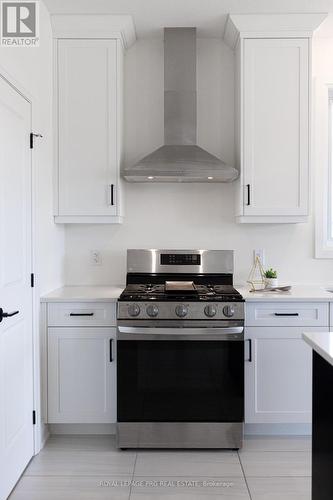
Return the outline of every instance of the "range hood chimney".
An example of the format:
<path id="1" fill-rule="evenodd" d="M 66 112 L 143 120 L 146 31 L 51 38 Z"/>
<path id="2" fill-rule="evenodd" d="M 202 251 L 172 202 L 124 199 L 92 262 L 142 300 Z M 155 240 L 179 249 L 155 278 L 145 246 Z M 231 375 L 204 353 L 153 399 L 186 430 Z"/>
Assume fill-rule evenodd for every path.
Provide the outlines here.
<path id="1" fill-rule="evenodd" d="M 230 182 L 238 178 L 238 171 L 215 156 L 209 153 L 197 145 L 197 102 L 196 79 L 196 28 L 164 28 L 164 146 L 160 147 L 131 167 L 125 168 L 122 174 L 127 181 L 136 182 Z"/>

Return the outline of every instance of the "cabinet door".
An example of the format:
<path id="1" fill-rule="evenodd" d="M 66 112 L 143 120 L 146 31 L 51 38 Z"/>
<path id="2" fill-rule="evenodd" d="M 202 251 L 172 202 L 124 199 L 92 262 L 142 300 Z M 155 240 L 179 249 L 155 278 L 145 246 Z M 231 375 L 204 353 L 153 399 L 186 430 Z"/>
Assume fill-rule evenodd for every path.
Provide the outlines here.
<path id="1" fill-rule="evenodd" d="M 57 61 L 58 139 L 58 216 L 117 216 L 118 180 L 117 121 L 117 40 L 74 40 L 58 40 Z"/>
<path id="2" fill-rule="evenodd" d="M 309 143 L 309 43 L 307 39 L 245 39 L 244 43 L 243 80 L 243 162 L 244 216 L 303 216 L 308 214 Z"/>
<path id="3" fill-rule="evenodd" d="M 116 328 L 77 328 L 48 328 L 48 423 L 112 423 L 116 421 L 116 371 L 115 367 L 116 359 Z"/>
<path id="4" fill-rule="evenodd" d="M 321 331 L 328 331 L 327 327 L 247 327 L 246 332 L 246 339 L 251 341 L 252 347 L 252 361 L 247 357 L 245 363 L 245 423 L 307 423 L 311 422 L 312 365 L 311 350 L 302 339 L 302 332 Z"/>

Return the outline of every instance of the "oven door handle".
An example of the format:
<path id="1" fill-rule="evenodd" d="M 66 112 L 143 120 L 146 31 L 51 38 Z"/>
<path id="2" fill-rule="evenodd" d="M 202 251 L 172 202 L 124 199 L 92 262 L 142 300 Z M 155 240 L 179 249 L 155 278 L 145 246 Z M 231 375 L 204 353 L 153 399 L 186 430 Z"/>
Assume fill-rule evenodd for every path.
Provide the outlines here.
<path id="1" fill-rule="evenodd" d="M 118 326 L 118 339 L 123 340 L 244 340 L 244 329 L 242 326 L 234 327 L 228 327 L 186 328 L 180 328 L 142 327 L 134 327 Z"/>

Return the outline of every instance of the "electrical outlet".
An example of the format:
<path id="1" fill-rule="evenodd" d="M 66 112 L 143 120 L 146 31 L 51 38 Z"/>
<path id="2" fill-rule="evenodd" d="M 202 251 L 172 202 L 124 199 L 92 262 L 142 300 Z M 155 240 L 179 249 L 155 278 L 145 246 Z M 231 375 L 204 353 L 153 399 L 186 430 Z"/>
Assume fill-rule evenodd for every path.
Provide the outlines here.
<path id="1" fill-rule="evenodd" d="M 102 259 L 101 254 L 99 250 L 91 250 L 90 253 L 90 261 L 91 265 L 95 266 L 99 266 L 102 265 Z"/>
<path id="2" fill-rule="evenodd" d="M 258 258 L 259 256 L 260 261 L 263 267 L 265 264 L 265 253 L 264 249 L 254 249 L 254 255 L 253 257 L 255 262 L 257 256 Z"/>

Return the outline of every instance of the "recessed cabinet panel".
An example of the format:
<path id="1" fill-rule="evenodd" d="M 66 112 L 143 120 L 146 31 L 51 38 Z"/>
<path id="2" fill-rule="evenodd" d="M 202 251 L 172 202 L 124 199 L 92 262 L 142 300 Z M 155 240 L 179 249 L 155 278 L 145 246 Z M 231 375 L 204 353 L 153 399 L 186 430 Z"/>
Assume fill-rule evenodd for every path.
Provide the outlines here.
<path id="1" fill-rule="evenodd" d="M 116 303 L 98 302 L 61 302 L 59 303 L 52 303 L 48 304 L 48 326 L 69 326 L 73 327 L 82 326 L 86 327 L 101 326 L 116 326 Z"/>
<path id="2" fill-rule="evenodd" d="M 56 43 L 56 105 L 57 121 L 56 125 L 57 151 L 56 221 L 65 222 L 75 222 L 75 217 L 83 222 L 85 217 L 87 222 L 98 222 L 98 216 L 104 222 L 120 216 L 119 189 L 120 185 L 119 174 L 120 163 L 119 139 L 121 131 L 119 129 L 121 107 L 120 103 L 121 93 L 119 80 L 121 76 L 121 48 L 118 40 L 68 39 L 59 39 Z"/>
<path id="3" fill-rule="evenodd" d="M 241 85 L 237 100 L 239 106 L 240 162 L 241 176 L 238 187 L 240 191 L 238 216 L 243 217 L 239 222 L 301 222 L 308 215 L 309 177 L 309 39 L 293 39 L 259 38 L 257 39 L 243 39 L 238 50 L 238 73 Z"/>
<path id="4" fill-rule="evenodd" d="M 113 423 L 116 419 L 115 395 L 116 387 L 116 351 L 115 344 L 116 328 L 48 328 L 48 423 Z"/>
<path id="5" fill-rule="evenodd" d="M 284 326 L 288 327 L 293 326 L 328 326 L 329 316 L 329 307 L 328 303 L 297 302 L 293 301 L 277 302 L 272 301 L 270 302 L 255 302 L 247 303 L 246 308 L 246 326 Z"/>
<path id="6" fill-rule="evenodd" d="M 312 370 L 311 351 L 303 340 L 301 335 L 305 331 L 328 331 L 328 327 L 307 327 L 306 329 L 297 327 L 247 327 L 246 332 L 246 339 L 252 343 L 252 360 L 247 359 L 245 363 L 245 423 L 311 423 L 311 391 L 312 385 L 311 378 Z"/>

